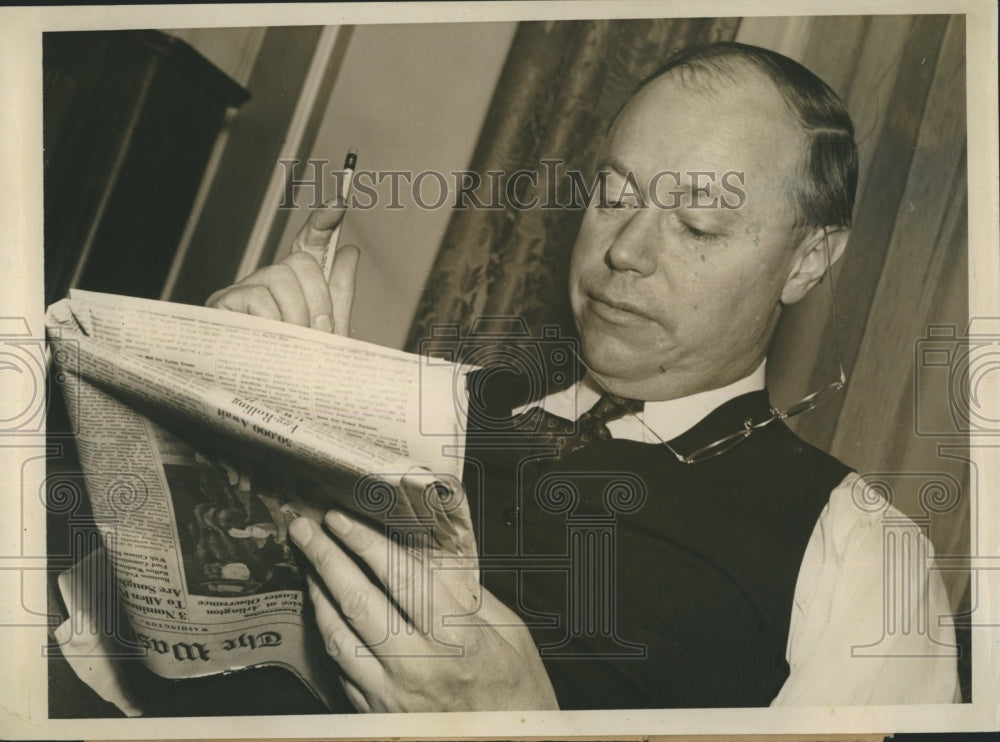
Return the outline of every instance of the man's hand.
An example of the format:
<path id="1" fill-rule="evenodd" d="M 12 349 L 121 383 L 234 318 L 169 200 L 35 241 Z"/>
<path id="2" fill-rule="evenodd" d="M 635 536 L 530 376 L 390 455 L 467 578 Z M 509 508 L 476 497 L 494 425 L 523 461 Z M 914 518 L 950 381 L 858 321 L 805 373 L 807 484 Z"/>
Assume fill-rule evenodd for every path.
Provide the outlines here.
<path id="1" fill-rule="evenodd" d="M 339 248 L 334 255 L 329 283 L 325 279 L 321 269 L 323 255 L 337 225 L 343 217 L 344 208 L 329 207 L 313 211 L 293 241 L 290 254 L 279 262 L 260 269 L 233 285 L 212 294 L 206 302 L 207 306 L 275 319 L 342 335 L 348 334 L 354 294 L 356 273 L 360 253 L 358 248 L 350 245 Z"/>
<path id="2" fill-rule="evenodd" d="M 345 692 L 359 711 L 529 710 L 558 708 L 553 689 L 526 626 L 494 596 L 482 590 L 480 609 L 470 615 L 457 595 L 463 588 L 448 584 L 457 571 L 445 569 L 432 571 L 429 586 L 419 576 L 428 574 L 420 556 L 391 541 L 373 527 L 335 510 L 328 513 L 324 521 L 336 540 L 330 538 L 319 524 L 301 517 L 290 524 L 291 536 L 315 567 L 319 579 L 310 574 L 310 594 L 327 651 L 343 670 Z M 348 552 L 361 559 L 386 590 L 373 583 Z"/>

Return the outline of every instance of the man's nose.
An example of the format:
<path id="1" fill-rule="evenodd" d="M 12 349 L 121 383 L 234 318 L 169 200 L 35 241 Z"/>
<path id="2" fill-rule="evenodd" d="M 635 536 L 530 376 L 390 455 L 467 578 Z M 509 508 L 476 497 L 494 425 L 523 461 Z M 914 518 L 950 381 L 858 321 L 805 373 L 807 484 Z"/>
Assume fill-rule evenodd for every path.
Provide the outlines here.
<path id="1" fill-rule="evenodd" d="M 650 209 L 633 208 L 624 224 L 614 237 L 606 252 L 605 261 L 609 267 L 616 271 L 625 272 L 634 272 L 645 276 L 653 273 L 657 265 L 659 246 L 655 227 L 656 223 L 655 216 Z"/>

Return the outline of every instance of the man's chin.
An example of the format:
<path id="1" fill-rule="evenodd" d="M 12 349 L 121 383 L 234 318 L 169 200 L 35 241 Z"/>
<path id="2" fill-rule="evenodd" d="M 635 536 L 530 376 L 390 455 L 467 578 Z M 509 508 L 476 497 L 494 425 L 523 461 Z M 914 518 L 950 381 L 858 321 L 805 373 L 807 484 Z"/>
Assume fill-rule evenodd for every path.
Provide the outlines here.
<path id="1" fill-rule="evenodd" d="M 587 369 L 603 379 L 618 381 L 627 383 L 639 380 L 649 373 L 649 353 L 633 347 L 614 338 L 601 338 L 596 341 L 585 338 L 581 340 L 582 357 Z"/>

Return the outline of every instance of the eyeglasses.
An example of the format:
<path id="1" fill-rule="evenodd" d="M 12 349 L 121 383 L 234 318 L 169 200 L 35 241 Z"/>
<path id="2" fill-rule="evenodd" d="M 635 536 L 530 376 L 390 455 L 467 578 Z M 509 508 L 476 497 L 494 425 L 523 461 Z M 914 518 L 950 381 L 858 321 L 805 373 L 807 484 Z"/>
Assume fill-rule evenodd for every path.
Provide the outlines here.
<path id="1" fill-rule="evenodd" d="M 846 376 L 841 363 L 839 379 L 823 388 L 810 394 L 782 411 L 771 407 L 769 416 L 758 422 L 748 419 L 744 420 L 743 429 L 701 448 L 686 456 L 675 450 L 668 442 L 664 440 L 640 418 L 634 415 L 639 422 L 651 433 L 681 462 L 687 464 L 698 463 L 726 453 L 758 430 L 765 428 L 776 420 L 785 420 L 813 409 L 827 400 L 846 385 Z"/>
<path id="2" fill-rule="evenodd" d="M 752 435 L 756 431 L 763 429 L 777 420 L 785 420 L 814 409 L 845 387 L 847 381 L 842 362 L 838 355 L 839 378 L 835 381 L 803 398 L 782 411 L 770 406 L 769 416 L 759 422 L 749 418 L 744 421 L 742 429 L 694 451 L 692 454 L 684 455 L 677 451 L 638 416 L 634 412 L 629 413 L 682 463 L 693 464 L 712 459 L 729 451 Z M 828 239 L 828 235 L 824 229 L 824 244 L 827 261 L 827 272 L 824 278 L 828 277 L 831 293 L 831 315 L 836 327 L 837 321 L 831 259 Z M 599 385 L 604 387 L 598 376 L 591 371 L 591 375 Z M 581 359 L 581 363 L 587 368 L 586 364 Z"/>

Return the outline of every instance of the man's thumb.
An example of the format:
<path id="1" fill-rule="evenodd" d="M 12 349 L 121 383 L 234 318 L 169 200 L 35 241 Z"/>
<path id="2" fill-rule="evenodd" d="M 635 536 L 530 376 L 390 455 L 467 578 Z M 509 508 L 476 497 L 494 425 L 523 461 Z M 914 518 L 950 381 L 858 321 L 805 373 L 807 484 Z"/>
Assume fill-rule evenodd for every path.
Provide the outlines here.
<path id="1" fill-rule="evenodd" d="M 334 255 L 330 274 L 329 285 L 334 321 L 334 334 L 345 336 L 349 335 L 351 311 L 354 299 L 357 270 L 360 258 L 360 249 L 354 245 L 344 245 L 337 249 Z"/>

